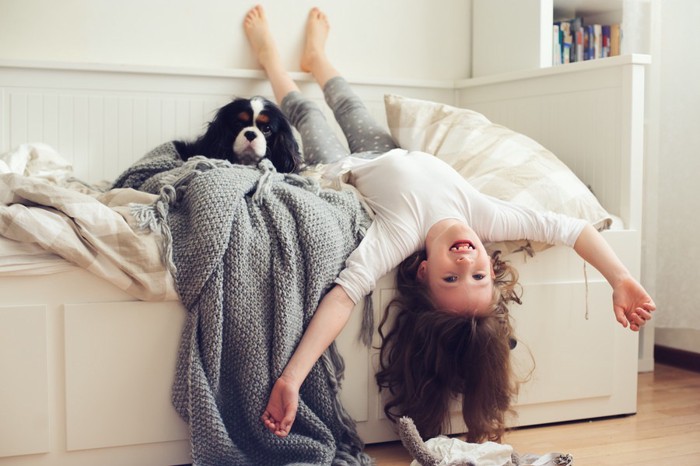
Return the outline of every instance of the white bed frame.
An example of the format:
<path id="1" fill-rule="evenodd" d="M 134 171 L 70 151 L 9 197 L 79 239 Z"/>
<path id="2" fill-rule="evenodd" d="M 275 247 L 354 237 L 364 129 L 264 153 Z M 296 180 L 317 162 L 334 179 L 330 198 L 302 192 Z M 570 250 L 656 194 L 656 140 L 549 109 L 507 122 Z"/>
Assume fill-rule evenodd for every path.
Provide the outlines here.
<path id="1" fill-rule="evenodd" d="M 77 269 L 48 276 L 0 276 L 0 465 L 131 465 L 180 464 L 190 462 L 187 428 L 170 405 L 170 391 L 184 311 L 179 302 L 141 302 L 87 272 Z M 372 81 L 350 80 L 378 119 L 384 120 L 383 95 L 387 92 L 474 108 L 495 121 L 533 137 L 558 155 L 591 187 L 611 213 L 622 218 L 626 229 L 604 234 L 634 275 L 639 275 L 640 257 L 644 75 L 645 56 L 626 56 L 560 67 L 457 82 Z M 90 181 L 112 178 L 151 148 L 163 141 L 197 135 L 213 110 L 234 95 L 271 94 L 260 72 L 125 68 L 62 64 L 2 62 L 0 66 L 0 153 L 27 142 L 47 142 L 74 163 L 77 177 Z M 537 363 L 517 402 L 518 416 L 511 425 L 529 425 L 635 413 L 638 358 L 648 365 L 650 346 L 614 322 L 609 287 L 597 272 L 588 266 L 588 290 L 585 283 L 583 263 L 571 250 L 557 246 L 526 260 L 521 254 L 510 257 L 520 271 L 525 303 L 512 309 L 521 343 L 512 354 L 521 373 L 529 373 L 533 356 Z M 338 341 L 348 365 L 342 398 L 368 444 L 397 438 L 383 413 L 373 376 L 377 353 L 356 343 L 360 315 L 358 311 Z M 383 278 L 373 296 L 377 318 L 392 294 L 392 276 Z M 304 91 L 320 101 L 321 96 L 305 75 L 297 75 Z M 454 432 L 464 428 L 455 416 Z"/>

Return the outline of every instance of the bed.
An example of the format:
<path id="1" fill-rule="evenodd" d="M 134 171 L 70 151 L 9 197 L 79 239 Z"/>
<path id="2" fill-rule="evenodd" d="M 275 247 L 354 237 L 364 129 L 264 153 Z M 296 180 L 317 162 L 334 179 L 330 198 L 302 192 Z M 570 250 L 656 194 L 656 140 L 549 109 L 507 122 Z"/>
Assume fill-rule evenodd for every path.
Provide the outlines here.
<path id="1" fill-rule="evenodd" d="M 145 301 L 92 272 L 28 244 L 2 239 L 0 246 L 0 369 L 4 377 L 0 389 L 0 464 L 145 465 L 190 463 L 189 429 L 173 409 L 170 398 L 176 355 L 186 311 L 171 292 L 164 273 L 161 299 Z M 521 135 L 526 135 L 551 151 L 587 186 L 614 221 L 604 235 L 635 276 L 640 275 L 644 70 L 649 58 L 635 55 L 499 76 L 460 81 L 358 81 L 352 83 L 378 120 L 386 122 L 400 143 L 458 158 L 461 148 L 452 150 L 433 114 L 448 107 L 461 123 L 464 108 Z M 0 154 L 28 143 L 44 143 L 69 160 L 78 179 L 92 181 L 111 180 L 159 143 L 197 135 L 212 112 L 233 95 L 271 94 L 260 72 L 240 70 L 217 71 L 43 63 L 1 62 L 0 71 Z M 524 303 L 512 309 L 520 343 L 512 353 L 517 369 L 528 378 L 518 396 L 512 427 L 635 413 L 637 369 L 649 352 L 647 341 L 615 324 L 607 282 L 566 247 L 540 249 L 533 255 L 503 244 L 520 273 Z M 357 341 L 362 313 L 358 309 L 337 342 L 347 368 L 340 398 L 367 444 L 397 439 L 396 433 L 383 415 L 381 398 L 373 379 L 378 351 Z M 393 279 L 391 273 L 381 280 L 371 298 L 377 322 L 392 293 Z M 320 101 L 321 97 L 306 75 L 298 74 L 303 91 Z M 452 432 L 464 431 L 457 412 Z M 419 117 L 407 111 L 420 106 Z M 489 167 L 482 167 L 485 185 Z"/>

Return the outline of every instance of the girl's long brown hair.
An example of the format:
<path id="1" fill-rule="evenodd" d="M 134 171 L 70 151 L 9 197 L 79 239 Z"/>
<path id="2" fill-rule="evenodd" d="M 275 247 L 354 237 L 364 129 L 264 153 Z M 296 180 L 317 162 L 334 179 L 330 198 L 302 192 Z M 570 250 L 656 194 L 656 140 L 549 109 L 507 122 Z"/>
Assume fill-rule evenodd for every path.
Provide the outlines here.
<path id="1" fill-rule="evenodd" d="M 510 362 L 510 344 L 513 332 L 506 304 L 512 301 L 520 302 L 516 289 L 518 272 L 500 259 L 498 250 L 491 256 L 495 274 L 494 301 L 491 313 L 484 317 L 470 317 L 439 310 L 433 305 L 428 289 L 416 278 L 417 267 L 425 257 L 425 251 L 419 251 L 402 262 L 397 271 L 397 294 L 387 307 L 379 327 L 379 332 L 382 339 L 380 354 L 380 369 L 375 376 L 380 388 L 388 390 L 390 397 L 384 408 L 386 416 L 395 422 L 402 416 L 412 417 L 422 437 L 427 439 L 445 433 L 449 425 L 450 404 L 456 399 L 462 398 L 462 414 L 468 429 L 467 441 L 476 443 L 488 440 L 499 441 L 505 431 L 505 417 L 511 410 L 511 400 L 518 391 Z M 396 317 L 390 323 L 390 315 Z"/>

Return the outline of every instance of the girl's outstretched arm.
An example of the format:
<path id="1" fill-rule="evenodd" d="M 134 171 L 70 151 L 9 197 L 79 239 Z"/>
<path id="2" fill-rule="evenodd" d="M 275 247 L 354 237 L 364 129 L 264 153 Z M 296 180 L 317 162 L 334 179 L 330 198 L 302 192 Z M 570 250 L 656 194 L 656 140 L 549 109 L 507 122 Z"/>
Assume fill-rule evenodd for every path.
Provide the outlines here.
<path id="1" fill-rule="evenodd" d="M 271 432 L 280 437 L 285 437 L 289 434 L 296 415 L 298 404 L 299 389 L 315 363 L 340 333 L 347 322 L 355 304 L 341 286 L 336 284 L 322 299 L 303 336 L 297 348 L 273 387 L 267 406 L 262 416 L 263 423 Z"/>
<path id="2" fill-rule="evenodd" d="M 586 225 L 574 245 L 574 250 L 587 262 L 594 266 L 606 279 L 613 289 L 613 307 L 617 321 L 626 328 L 628 324 L 631 330 L 638 331 L 651 317 L 651 312 L 657 308 L 645 289 L 632 276 L 600 233 L 592 225 Z"/>

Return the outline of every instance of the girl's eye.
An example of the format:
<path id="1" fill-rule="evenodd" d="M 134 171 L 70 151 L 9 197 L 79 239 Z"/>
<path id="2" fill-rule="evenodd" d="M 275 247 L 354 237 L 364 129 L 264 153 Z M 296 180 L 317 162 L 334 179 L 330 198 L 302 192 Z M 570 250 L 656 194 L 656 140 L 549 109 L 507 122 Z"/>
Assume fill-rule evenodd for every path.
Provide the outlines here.
<path id="1" fill-rule="evenodd" d="M 447 276 L 449 277 L 445 277 L 443 280 L 448 283 L 453 283 L 457 281 L 457 276 Z"/>
<path id="2" fill-rule="evenodd" d="M 472 278 L 478 281 L 483 280 L 485 278 L 485 274 L 476 274 L 472 276 Z"/>

